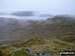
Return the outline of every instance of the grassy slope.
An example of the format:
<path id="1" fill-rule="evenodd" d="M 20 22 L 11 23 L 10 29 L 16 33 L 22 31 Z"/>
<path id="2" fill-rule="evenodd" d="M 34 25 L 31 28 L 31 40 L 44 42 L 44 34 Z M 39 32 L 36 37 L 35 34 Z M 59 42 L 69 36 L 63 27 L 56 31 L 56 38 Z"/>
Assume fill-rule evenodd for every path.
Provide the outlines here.
<path id="1" fill-rule="evenodd" d="M 56 16 L 52 19 L 53 20 L 49 19 L 41 24 L 43 25 L 47 28 L 46 31 L 48 32 L 49 30 L 50 35 L 59 39 L 64 41 L 71 42 L 75 43 L 75 19 L 73 19 L 69 17 L 57 16 L 56 18 Z M 52 34 L 53 35 L 51 35 L 51 34 Z M 47 36 L 48 36 L 48 35 L 47 34 Z"/>
<path id="2" fill-rule="evenodd" d="M 30 25 L 33 27 L 27 31 L 28 33 L 27 37 L 28 36 L 32 37 L 36 36 L 39 37 L 37 36 L 48 37 L 50 38 L 41 39 L 43 38 L 30 38 L 25 40 L 25 41 L 13 44 L 9 46 L 5 47 L 0 47 L 0 56 L 2 55 L 5 56 L 9 56 L 15 51 L 13 50 L 19 49 L 23 49 L 21 50 L 25 49 L 30 48 L 36 53 L 38 53 L 40 51 L 44 51 L 48 49 L 49 48 L 51 52 L 55 53 L 55 55 L 53 56 L 60 56 L 59 53 L 59 51 L 70 50 L 75 50 L 75 20 L 67 20 L 63 19 L 59 21 L 60 20 L 56 21 L 57 19 L 54 21 L 49 20 L 38 24 L 34 24 Z M 21 35 L 24 37 L 26 35 L 24 34 L 26 33 L 22 32 L 24 35 Z M 50 37 L 59 37 L 57 39 L 53 38 Z M 20 55 L 21 56 L 22 52 L 18 54 Z M 61 16 L 59 19 L 62 18 Z M 17 34 L 18 36 L 20 35 L 18 34 Z M 16 55 L 17 54 L 13 55 L 16 56 Z"/>
<path id="3" fill-rule="evenodd" d="M 50 49 L 51 52 L 56 53 L 54 54 L 55 56 L 61 56 L 59 55 L 59 51 L 65 51 L 65 50 L 68 50 L 67 48 L 69 48 L 69 50 L 75 50 L 75 44 L 72 43 L 69 43 L 69 42 L 64 42 L 64 41 L 61 41 L 57 39 L 53 39 L 53 38 L 46 38 L 42 40 L 42 38 L 31 38 L 24 41 L 25 42 L 17 43 L 7 47 L 0 47 L 0 51 L 2 51 L 2 53 L 0 52 L 1 54 L 3 55 L 3 54 L 7 54 L 3 56 L 10 56 L 11 54 L 13 54 L 14 50 L 19 49 L 23 50 L 23 49 L 31 48 L 35 53 L 38 53 L 39 51 L 42 51 L 42 52 L 48 49 Z M 18 54 L 17 55 L 20 55 L 23 56 L 23 55 L 21 55 L 23 51 Z M 16 54 L 14 56 L 16 55 Z M 3 53 L 3 54 L 2 54 Z"/>

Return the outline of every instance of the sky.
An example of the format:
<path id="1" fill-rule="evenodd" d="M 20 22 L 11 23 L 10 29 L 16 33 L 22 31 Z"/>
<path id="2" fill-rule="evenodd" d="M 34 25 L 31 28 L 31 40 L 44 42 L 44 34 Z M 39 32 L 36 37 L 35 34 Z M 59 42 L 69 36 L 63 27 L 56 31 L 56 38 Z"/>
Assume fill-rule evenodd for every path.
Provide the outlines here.
<path id="1" fill-rule="evenodd" d="M 6 12 L 7 13 L 15 11 L 36 11 L 43 12 L 51 14 L 66 14 L 75 15 L 75 0 L 0 0 L 0 12 Z"/>

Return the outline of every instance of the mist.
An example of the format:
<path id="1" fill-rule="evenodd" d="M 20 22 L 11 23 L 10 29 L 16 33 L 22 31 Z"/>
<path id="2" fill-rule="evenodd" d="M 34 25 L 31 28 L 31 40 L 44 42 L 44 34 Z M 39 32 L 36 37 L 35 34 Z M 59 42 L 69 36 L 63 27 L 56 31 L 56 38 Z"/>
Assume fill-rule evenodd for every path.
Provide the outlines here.
<path id="1" fill-rule="evenodd" d="M 55 14 L 55 15 L 58 14 L 64 14 L 75 15 L 75 0 L 0 0 L 0 12 L 9 13 L 16 11 L 36 11 L 44 13 Z"/>

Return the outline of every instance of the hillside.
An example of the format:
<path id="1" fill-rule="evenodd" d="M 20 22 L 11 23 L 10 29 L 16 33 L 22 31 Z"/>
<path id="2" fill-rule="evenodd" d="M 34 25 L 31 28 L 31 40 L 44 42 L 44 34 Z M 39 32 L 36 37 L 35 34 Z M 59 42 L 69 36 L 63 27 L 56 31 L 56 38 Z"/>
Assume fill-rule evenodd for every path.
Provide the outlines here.
<path id="1" fill-rule="evenodd" d="M 25 56 L 23 55 L 28 56 L 35 56 L 32 54 L 38 55 L 36 56 L 40 56 L 39 53 L 43 53 L 43 55 L 47 55 L 47 54 L 51 56 L 60 56 L 59 51 L 67 51 L 65 50 L 70 51 L 71 51 L 75 50 L 75 44 L 67 42 L 61 41 L 57 39 L 51 38 L 45 38 L 43 39 L 39 37 L 33 37 L 35 38 L 30 38 L 23 41 L 24 42 L 19 42 L 11 44 L 12 45 L 4 46 L 0 47 L 0 56 L 12 56 L 10 55 L 15 56 Z M 33 52 L 34 52 L 34 53 L 33 54 Z"/>
<path id="2" fill-rule="evenodd" d="M 71 51 L 75 50 L 75 19 L 69 16 L 55 16 L 52 18 L 48 18 L 47 20 L 43 21 L 34 21 L 30 20 L 26 21 L 19 19 L 21 20 L 14 18 L 0 18 L 0 56 L 24 56 L 24 55 L 29 56 L 34 56 L 33 54 L 35 54 L 35 56 L 41 56 L 40 55 L 41 52 L 43 54 L 41 55 L 49 56 L 47 55 L 51 56 L 49 55 L 54 56 L 60 56 L 59 51 Z"/>
<path id="3" fill-rule="evenodd" d="M 66 41 L 75 43 L 75 36 L 74 38 L 75 32 L 75 25 L 74 27 L 75 23 L 75 18 L 74 18 L 67 16 L 56 16 L 54 17 L 52 18 L 54 19 L 49 19 L 43 23 L 46 28 L 47 26 L 48 31 L 50 31 L 52 35 L 56 38 L 58 38 L 62 40 L 65 40 Z"/>
<path id="4" fill-rule="evenodd" d="M 0 18 L 0 41 L 2 42 L 6 42 L 4 41 L 8 42 L 12 41 L 11 42 L 15 41 L 13 42 L 17 41 L 21 41 L 25 39 L 25 38 L 38 37 L 43 37 L 41 38 L 49 37 L 58 38 L 63 40 L 67 38 L 66 37 L 62 38 L 64 35 L 70 35 L 72 35 L 70 36 L 69 36 L 68 40 L 70 38 L 73 38 L 71 39 L 71 41 L 70 40 L 67 41 L 71 42 L 75 39 L 74 37 L 71 36 L 74 35 L 73 36 L 75 35 L 75 19 L 71 17 L 67 16 L 66 17 L 64 16 L 55 16 L 55 17 L 47 19 L 48 20 L 42 21 L 36 21 L 28 20 L 28 21 L 16 19 L 17 18 Z M 73 41 L 73 44 L 75 42 Z"/>

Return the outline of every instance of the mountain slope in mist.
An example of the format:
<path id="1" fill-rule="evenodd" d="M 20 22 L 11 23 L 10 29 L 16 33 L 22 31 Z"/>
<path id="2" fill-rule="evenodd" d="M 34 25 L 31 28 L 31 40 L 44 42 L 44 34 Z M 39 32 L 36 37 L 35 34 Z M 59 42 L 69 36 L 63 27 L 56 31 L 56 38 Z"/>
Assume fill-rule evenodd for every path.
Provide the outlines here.
<path id="1" fill-rule="evenodd" d="M 59 37 L 63 37 L 61 36 L 65 34 L 70 35 L 75 35 L 75 19 L 71 17 L 67 16 L 55 16 L 55 17 L 47 19 L 48 20 L 42 21 L 33 21 L 29 20 L 31 21 L 26 21 L 13 18 L 0 18 L 0 40 L 9 40 L 9 41 L 13 40 L 17 41 L 15 40 L 24 40 L 25 38 L 38 37 L 43 37 L 41 38 L 48 37 L 58 38 L 63 39 Z M 75 37 L 72 37 L 72 41 L 74 38 Z"/>
<path id="2" fill-rule="evenodd" d="M 0 41 L 1 39 L 16 39 L 18 37 L 19 38 L 19 37 L 22 37 L 22 35 L 21 34 L 24 34 L 24 29 L 27 29 L 27 28 L 31 23 L 30 22 L 26 22 L 27 21 L 19 20 L 19 19 L 15 19 L 15 18 L 0 18 Z M 19 34 L 20 34 L 20 35 Z M 20 35 L 21 35 L 21 36 Z"/>

